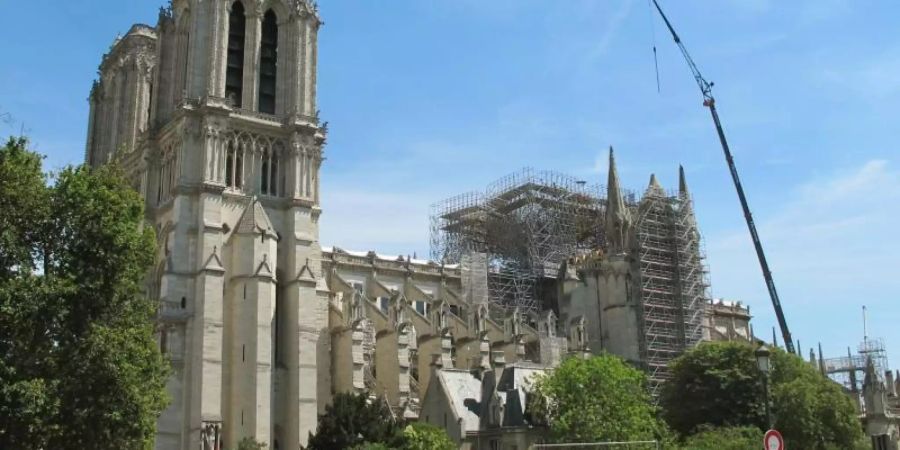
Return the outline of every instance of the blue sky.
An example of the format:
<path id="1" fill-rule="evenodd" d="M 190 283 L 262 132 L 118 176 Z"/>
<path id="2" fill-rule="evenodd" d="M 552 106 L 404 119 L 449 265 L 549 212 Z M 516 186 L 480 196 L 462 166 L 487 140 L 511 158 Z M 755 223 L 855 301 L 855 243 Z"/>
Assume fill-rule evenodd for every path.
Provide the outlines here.
<path id="1" fill-rule="evenodd" d="M 382 252 L 427 254 L 429 204 L 457 193 L 478 189 L 494 179 L 525 166 L 562 171 L 599 183 L 606 179 L 606 147 L 615 145 L 621 178 L 630 189 L 643 190 L 652 172 L 668 187 L 675 188 L 678 163 L 685 165 L 705 240 L 715 296 L 742 300 L 751 305 L 757 334 L 768 336 L 775 319 L 709 115 L 677 50 L 644 0 L 321 0 L 324 25 L 320 35 L 319 105 L 331 131 L 323 173 L 322 244 Z M 840 355 L 862 339 L 861 305 L 868 304 L 870 335 L 884 337 L 896 366 L 900 365 L 900 161 L 898 149 L 900 106 L 900 5 L 890 0 L 670 0 L 661 2 L 707 78 L 715 82 L 718 105 L 764 241 L 792 330 L 806 348 L 822 340 L 827 354 Z M 26 131 L 51 168 L 82 162 L 87 116 L 87 96 L 98 63 L 115 36 L 135 22 L 154 23 L 161 0 L 69 2 L 46 0 L 0 2 L 0 115 L 0 136 Z M 658 45 L 661 92 L 657 93 L 651 46 Z"/>

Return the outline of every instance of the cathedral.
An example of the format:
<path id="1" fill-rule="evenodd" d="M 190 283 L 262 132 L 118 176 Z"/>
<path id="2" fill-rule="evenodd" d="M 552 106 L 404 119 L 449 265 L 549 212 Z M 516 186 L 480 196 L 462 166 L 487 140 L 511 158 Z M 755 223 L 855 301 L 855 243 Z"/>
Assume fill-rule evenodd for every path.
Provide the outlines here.
<path id="1" fill-rule="evenodd" d="M 666 363 L 704 338 L 704 323 L 723 323 L 711 315 L 699 234 L 683 170 L 678 192 L 666 192 L 654 178 L 640 197 L 621 188 L 612 151 L 606 186 L 593 188 L 580 181 L 553 174 L 519 176 L 493 187 L 469 204 L 448 204 L 432 218 L 432 256 L 428 259 L 322 246 L 319 240 L 320 170 L 327 133 L 316 104 L 317 35 L 323 20 L 310 0 L 174 0 L 160 11 L 157 25 L 135 25 L 104 54 L 90 97 L 90 115 L 85 160 L 88 165 L 120 164 L 146 202 L 146 223 L 157 231 L 157 263 L 147 277 L 147 294 L 158 301 L 158 342 L 173 368 L 167 387 L 172 401 L 158 421 L 156 449 L 230 449 L 247 437 L 277 449 L 302 449 L 335 392 L 360 392 L 386 404 L 397 419 L 435 421 L 442 403 L 433 399 L 463 395 L 446 391 L 454 378 L 470 384 L 466 374 L 505 368 L 508 374 L 543 371 L 567 356 L 610 352 L 647 371 L 654 388 L 666 378 Z M 505 420 L 467 421 L 451 404 L 442 421 L 469 424 L 451 433 L 460 444 L 490 428 L 495 435 Z M 749 314 L 729 314 L 730 330 L 741 329 L 745 339 Z"/>

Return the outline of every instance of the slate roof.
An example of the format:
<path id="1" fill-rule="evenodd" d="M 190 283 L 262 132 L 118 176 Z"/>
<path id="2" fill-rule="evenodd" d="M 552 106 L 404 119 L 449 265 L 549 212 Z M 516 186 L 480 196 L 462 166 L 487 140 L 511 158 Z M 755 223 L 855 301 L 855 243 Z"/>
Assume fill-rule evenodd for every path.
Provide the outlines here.
<path id="1" fill-rule="evenodd" d="M 444 388 L 456 416 L 463 419 L 464 432 L 471 432 L 478 431 L 480 427 L 479 408 L 482 402 L 481 387 L 481 381 L 476 378 L 468 371 L 455 369 L 443 369 L 436 372 Z"/>

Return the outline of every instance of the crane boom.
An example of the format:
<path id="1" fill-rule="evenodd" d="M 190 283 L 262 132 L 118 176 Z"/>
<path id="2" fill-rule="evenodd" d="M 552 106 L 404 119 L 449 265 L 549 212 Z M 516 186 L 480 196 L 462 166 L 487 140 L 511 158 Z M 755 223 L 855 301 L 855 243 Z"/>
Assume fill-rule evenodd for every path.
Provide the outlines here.
<path id="1" fill-rule="evenodd" d="M 708 82 L 702 75 L 674 28 L 661 8 L 657 0 L 652 0 L 655 6 L 687 63 L 704 98 L 704 106 L 708 107 L 712 116 L 716 129 L 744 214 L 767 287 L 777 318 L 782 334 L 786 349 L 791 353 L 795 353 L 793 340 L 787 324 L 782 307 L 775 285 L 749 205 L 720 120 L 712 92 L 713 83 Z"/>

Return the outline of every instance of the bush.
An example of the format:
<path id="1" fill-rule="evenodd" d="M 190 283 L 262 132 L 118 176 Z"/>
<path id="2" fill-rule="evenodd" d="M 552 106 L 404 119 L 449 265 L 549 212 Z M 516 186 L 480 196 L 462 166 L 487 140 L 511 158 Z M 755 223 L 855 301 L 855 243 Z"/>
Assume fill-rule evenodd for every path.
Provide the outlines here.
<path id="1" fill-rule="evenodd" d="M 763 434 L 757 427 L 728 427 L 726 428 L 703 428 L 697 433 L 687 438 L 682 448 L 686 450 L 758 450 L 761 446 L 763 438 Z"/>

